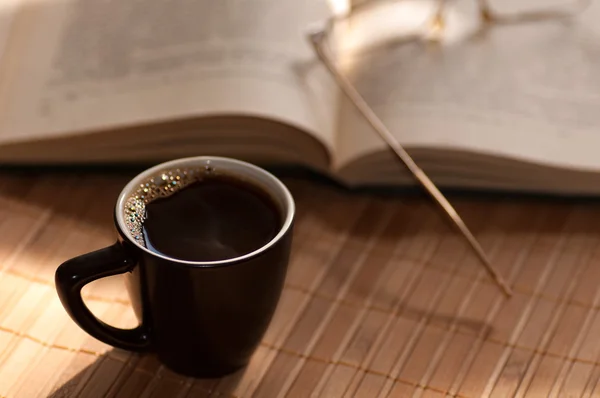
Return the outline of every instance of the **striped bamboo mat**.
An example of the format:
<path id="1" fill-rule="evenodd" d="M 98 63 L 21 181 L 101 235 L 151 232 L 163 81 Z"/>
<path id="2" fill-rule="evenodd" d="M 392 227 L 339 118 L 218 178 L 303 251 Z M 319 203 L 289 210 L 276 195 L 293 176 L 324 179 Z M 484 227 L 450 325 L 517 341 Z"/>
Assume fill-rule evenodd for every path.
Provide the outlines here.
<path id="1" fill-rule="evenodd" d="M 462 199 L 455 204 L 517 293 L 507 302 L 483 272 L 473 254 L 427 200 L 368 196 L 346 193 L 294 179 L 285 180 L 297 200 L 299 210 L 294 247 L 285 290 L 270 328 L 247 369 L 221 379 L 202 380 L 180 377 L 161 366 L 152 355 L 139 355 L 111 348 L 80 331 L 63 311 L 52 284 L 55 267 L 70 257 L 111 244 L 114 240 L 111 213 L 115 199 L 127 178 L 99 176 L 0 176 L 0 397 L 309 397 L 588 397 L 600 395 L 600 266 L 600 207 L 591 204 L 498 200 L 479 201 Z M 86 302 L 98 317 L 116 326 L 129 327 L 136 324 L 121 278 L 114 277 L 93 283 L 84 290 Z"/>

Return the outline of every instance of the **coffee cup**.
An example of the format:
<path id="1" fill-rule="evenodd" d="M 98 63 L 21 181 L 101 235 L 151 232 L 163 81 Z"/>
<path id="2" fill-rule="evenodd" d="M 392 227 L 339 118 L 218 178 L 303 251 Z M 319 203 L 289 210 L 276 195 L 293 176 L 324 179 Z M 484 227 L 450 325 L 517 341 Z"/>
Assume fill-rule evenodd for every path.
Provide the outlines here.
<path id="1" fill-rule="evenodd" d="M 155 353 L 160 361 L 170 369 L 183 375 L 197 377 L 220 377 L 246 366 L 270 323 L 283 288 L 291 248 L 295 207 L 292 195 L 281 181 L 265 170 L 249 163 L 229 158 L 204 156 L 173 160 L 148 169 L 135 177 L 125 186 L 118 197 L 113 215 L 117 238 L 113 245 L 69 260 L 61 264 L 56 271 L 55 278 L 57 292 L 65 309 L 75 323 L 90 335 L 103 342 L 121 349 Z M 250 251 L 204 261 L 179 258 L 151 248 L 140 230 L 144 214 L 155 200 L 163 200 L 182 193 L 194 183 L 198 188 L 207 176 L 223 176 L 240 181 L 267 196 L 276 214 L 277 225 L 272 237 Z M 123 273 L 134 311 L 140 325 L 132 329 L 120 329 L 107 324 L 93 315 L 82 300 L 81 291 L 85 285 L 97 279 Z M 236 231 L 251 234 L 253 225 L 244 225 L 244 217 L 230 217 L 222 222 L 237 222 Z M 193 219 L 180 220 L 182 228 Z M 219 227 L 219 217 L 209 221 Z M 171 241 L 177 242 L 177 237 L 170 235 Z M 241 244 L 247 241 L 236 235 Z M 188 240 L 181 245 L 194 244 Z M 208 215 L 215 218 L 214 211 Z"/>

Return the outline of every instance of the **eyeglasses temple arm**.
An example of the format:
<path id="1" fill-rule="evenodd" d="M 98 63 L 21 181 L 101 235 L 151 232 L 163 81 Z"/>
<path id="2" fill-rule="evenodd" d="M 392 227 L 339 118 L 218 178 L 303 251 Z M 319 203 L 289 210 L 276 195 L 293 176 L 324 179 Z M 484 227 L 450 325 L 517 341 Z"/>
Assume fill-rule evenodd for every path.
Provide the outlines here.
<path id="1" fill-rule="evenodd" d="M 326 30 L 319 30 L 309 33 L 309 39 L 318 57 L 337 82 L 343 92 L 362 114 L 374 129 L 395 153 L 419 182 L 441 207 L 473 248 L 483 264 L 486 270 L 507 297 L 512 296 L 512 290 L 494 268 L 484 250 L 453 207 L 435 185 L 387 129 L 381 120 L 374 113 L 362 97 L 342 74 L 338 72 L 331 59 L 324 50 L 323 42 L 327 34 Z"/>

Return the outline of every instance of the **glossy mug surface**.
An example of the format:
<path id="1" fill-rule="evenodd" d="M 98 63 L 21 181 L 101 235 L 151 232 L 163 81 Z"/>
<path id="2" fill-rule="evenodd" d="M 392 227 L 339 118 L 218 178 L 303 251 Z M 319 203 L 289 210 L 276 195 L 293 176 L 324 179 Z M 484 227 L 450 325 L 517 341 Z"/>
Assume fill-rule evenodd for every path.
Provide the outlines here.
<path id="1" fill-rule="evenodd" d="M 160 361 L 175 372 L 193 377 L 218 377 L 232 372 L 246 365 L 260 342 L 271 320 L 283 288 L 291 247 L 295 209 L 293 198 L 283 183 L 266 171 L 249 163 L 222 157 L 196 157 L 176 160 L 158 165 L 141 173 L 128 183 L 119 195 L 114 212 L 115 227 L 118 233 L 117 242 L 111 246 L 68 260 L 59 266 L 55 275 L 57 292 L 66 311 L 79 326 L 92 336 L 112 346 L 129 350 L 155 352 Z M 191 261 L 172 257 L 148 248 L 143 239 L 137 217 L 142 213 L 144 194 L 149 194 L 147 187 L 159 194 L 170 189 L 166 184 L 176 185 L 195 173 L 223 173 L 232 178 L 237 178 L 269 195 L 279 216 L 280 225 L 273 238 L 263 245 L 245 254 L 216 261 Z M 137 328 L 127 330 L 113 327 L 96 318 L 83 303 L 80 290 L 87 284 L 97 279 L 116 274 L 124 274 L 133 306 L 140 323 Z M 252 228 L 240 219 L 239 229 Z"/>

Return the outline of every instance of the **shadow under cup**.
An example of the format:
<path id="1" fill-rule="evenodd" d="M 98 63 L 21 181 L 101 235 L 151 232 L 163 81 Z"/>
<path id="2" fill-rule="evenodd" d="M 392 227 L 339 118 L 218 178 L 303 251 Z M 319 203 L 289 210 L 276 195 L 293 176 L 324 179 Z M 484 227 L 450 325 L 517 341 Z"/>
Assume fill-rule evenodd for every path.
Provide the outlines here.
<path id="1" fill-rule="evenodd" d="M 129 350 L 155 352 L 160 361 L 175 372 L 194 377 L 219 377 L 232 372 L 246 365 L 260 342 L 271 320 L 283 288 L 291 247 L 295 206 L 291 195 L 283 183 L 266 171 L 253 165 L 233 159 L 214 157 L 197 157 L 177 160 L 156 166 L 135 177 L 121 192 L 115 209 L 114 220 L 120 238 L 114 245 L 67 261 L 59 266 L 55 276 L 57 291 L 65 310 L 80 327 L 92 336 L 112 346 Z M 239 178 L 260 188 L 272 198 L 280 213 L 282 224 L 278 234 L 263 247 L 239 257 L 213 262 L 199 262 L 174 259 L 147 249 L 131 224 L 132 197 L 139 196 L 139 188 L 149 182 L 169 181 L 172 175 L 183 176 L 184 173 L 208 172 L 225 173 L 229 176 Z M 81 288 L 96 279 L 116 274 L 124 274 L 132 304 L 140 323 L 137 328 L 128 330 L 115 328 L 100 321 L 86 307 L 81 297 Z"/>

